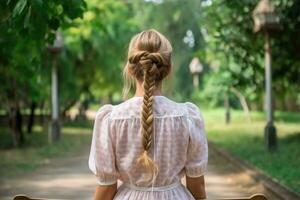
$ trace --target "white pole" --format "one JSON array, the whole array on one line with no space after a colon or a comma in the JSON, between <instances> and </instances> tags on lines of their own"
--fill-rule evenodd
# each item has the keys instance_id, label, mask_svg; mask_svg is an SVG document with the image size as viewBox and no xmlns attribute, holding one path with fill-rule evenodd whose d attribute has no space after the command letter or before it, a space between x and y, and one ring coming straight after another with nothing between
<instances>
[{"instance_id":1,"label":"white pole","mask_svg":"<svg viewBox=\"0 0 300 200\"><path fill-rule=\"evenodd\" d=\"M195 73L193 75L193 84L195 89L198 90L199 86L199 74Z\"/></svg>"},{"instance_id":2,"label":"white pole","mask_svg":"<svg viewBox=\"0 0 300 200\"><path fill-rule=\"evenodd\" d=\"M58 80L57 61L57 55L56 55L52 57L53 61L52 66L52 71L51 75L52 75L51 91L52 103L51 121L49 135L49 143L53 143L55 141L59 140L60 134L59 114L59 106L58 87Z\"/></svg>"},{"instance_id":3,"label":"white pole","mask_svg":"<svg viewBox=\"0 0 300 200\"><path fill-rule=\"evenodd\" d=\"M265 81L266 99L266 106L267 118L267 122L271 124L273 123L272 102L272 81L271 62L271 52L269 39L269 35L266 31L265 36Z\"/></svg>"},{"instance_id":4,"label":"white pole","mask_svg":"<svg viewBox=\"0 0 300 200\"><path fill-rule=\"evenodd\" d=\"M272 100L272 81L271 60L271 50L270 46L269 35L267 31L265 33L265 83L266 99L266 103L267 123L265 129L265 139L266 145L268 150L272 150L276 148L277 142L276 133L276 129L273 123Z\"/></svg>"},{"instance_id":5,"label":"white pole","mask_svg":"<svg viewBox=\"0 0 300 200\"><path fill-rule=\"evenodd\" d=\"M59 113L58 104L59 106L58 99L58 81L57 70L56 61L53 61L54 63L52 67L52 119L53 121L57 121L59 117Z\"/></svg>"}]
</instances>

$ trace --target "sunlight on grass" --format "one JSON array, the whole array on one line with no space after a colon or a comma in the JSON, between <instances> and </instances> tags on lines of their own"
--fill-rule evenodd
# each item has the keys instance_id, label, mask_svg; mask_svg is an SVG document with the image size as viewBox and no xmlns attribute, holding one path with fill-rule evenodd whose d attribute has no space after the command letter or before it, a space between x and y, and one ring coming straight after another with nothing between
<instances>
[{"instance_id":1,"label":"sunlight on grass","mask_svg":"<svg viewBox=\"0 0 300 200\"><path fill-rule=\"evenodd\" d=\"M241 111L236 111L232 112L232 119L230 124L225 124L224 119L224 110L214 110L212 111L203 111L203 114L206 121L206 129L209 140L221 146L240 158L245 160L280 182L286 185L295 191L300 193L300 172L299 168L300 164L300 122L299 124L300 114L290 113L291 114L276 113L275 115L278 140L278 150L273 153L269 153L264 146L264 131L265 121L263 113L252 113L252 122L248 122ZM297 124L296 118L299 120Z\"/></svg>"},{"instance_id":2,"label":"sunlight on grass","mask_svg":"<svg viewBox=\"0 0 300 200\"><path fill-rule=\"evenodd\" d=\"M64 134L71 135L84 135L91 134L91 130L86 128L81 128L67 127L65 128L64 129Z\"/></svg>"}]
</instances>

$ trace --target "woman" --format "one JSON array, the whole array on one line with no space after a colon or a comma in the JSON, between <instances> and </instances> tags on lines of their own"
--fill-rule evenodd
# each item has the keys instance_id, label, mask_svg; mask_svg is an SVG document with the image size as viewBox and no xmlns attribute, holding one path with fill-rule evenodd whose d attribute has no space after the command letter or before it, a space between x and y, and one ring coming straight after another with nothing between
<instances>
[{"instance_id":1,"label":"woman","mask_svg":"<svg viewBox=\"0 0 300 200\"><path fill-rule=\"evenodd\" d=\"M181 200L206 199L204 180L204 172L206 168L208 156L208 151L203 119L197 106L189 102L183 103L177 103L162 95L162 80L171 72L171 58L172 48L170 43L161 33L152 29L140 33L134 36L130 43L128 53L128 61L124 69L124 76L126 81L125 93L129 91L127 82L133 79L136 87L135 96L118 105L103 105L97 113L95 121L89 163L90 170L96 175L98 182L94 200L123 200ZM186 176L186 187L180 183L183 176ZM117 189L117 179L124 183Z\"/></svg>"}]
</instances>

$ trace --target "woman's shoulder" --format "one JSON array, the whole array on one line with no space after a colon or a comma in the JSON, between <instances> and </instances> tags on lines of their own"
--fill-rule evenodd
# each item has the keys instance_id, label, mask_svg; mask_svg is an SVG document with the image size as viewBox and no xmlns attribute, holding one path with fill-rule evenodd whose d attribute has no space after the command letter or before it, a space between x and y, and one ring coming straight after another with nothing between
<instances>
[{"instance_id":1,"label":"woman's shoulder","mask_svg":"<svg viewBox=\"0 0 300 200\"><path fill-rule=\"evenodd\" d=\"M177 116L178 115L195 118L202 118L202 116L201 112L199 108L196 104L189 101L183 102L178 101L165 97L161 98L159 98L157 102L158 110L162 110L166 109L169 112Z\"/></svg>"},{"instance_id":2,"label":"woman's shoulder","mask_svg":"<svg viewBox=\"0 0 300 200\"><path fill-rule=\"evenodd\" d=\"M184 105L186 107L187 113L188 116L194 118L201 118L202 120L202 113L200 109L195 103L189 102L185 102Z\"/></svg>"},{"instance_id":3,"label":"woman's shoulder","mask_svg":"<svg viewBox=\"0 0 300 200\"><path fill-rule=\"evenodd\" d=\"M110 104L106 104L104 105L103 105L97 110L95 118L97 120L101 120L105 118L109 117L109 115L110 115L112 111L114 106Z\"/></svg>"}]
</instances>

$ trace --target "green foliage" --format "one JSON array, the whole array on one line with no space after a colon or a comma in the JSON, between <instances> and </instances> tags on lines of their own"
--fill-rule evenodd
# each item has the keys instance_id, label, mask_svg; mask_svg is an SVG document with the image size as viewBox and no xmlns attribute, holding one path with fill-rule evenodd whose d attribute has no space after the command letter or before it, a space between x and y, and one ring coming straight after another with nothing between
<instances>
[{"instance_id":1,"label":"green foliage","mask_svg":"<svg viewBox=\"0 0 300 200\"><path fill-rule=\"evenodd\" d=\"M63 33L65 38L66 48L68 55L65 59L71 66L77 78L75 78L81 93L85 93L92 94L98 98L106 96L113 93L120 92L122 86L121 73L125 60L126 48L132 35L137 32L138 29L137 22L133 20L133 13L134 13L129 5L122 1L98 0L90 0L87 4L87 9L82 19L75 20L73 27L66 28Z\"/></svg>"},{"instance_id":2,"label":"green foliage","mask_svg":"<svg viewBox=\"0 0 300 200\"><path fill-rule=\"evenodd\" d=\"M122 82L121 73L126 60L127 47L130 39L134 34L144 29L155 28L165 34L170 40L173 46L173 74L164 84L165 94L179 100L184 101L192 99L208 106L218 106L223 105L225 95L229 95L230 102L235 109L239 107L238 99L230 92L232 88L238 91L245 97L251 108L261 109L263 104L264 84L264 53L263 48L264 40L262 35L254 34L253 27L252 12L258 1L205 0L185 2L178 0L156 2L156 1L72 0L51 0L47 1L37 0L33 1L25 0L5 0L0 3L0 83L0 99L3 103L0 107L6 110L15 107L26 110L32 102L36 102L41 109L49 109L50 101L50 90L51 66L54 59L47 52L46 47L53 43L54 33L59 30L63 34L64 44L63 49L57 59L59 74L59 86L61 111L64 113L77 102L81 103L85 109L90 101L97 102L106 98L120 101ZM299 19L299 4L297 0L273 1L280 16L283 29L281 33L272 34L273 68L273 85L276 108L294 110L299 109L299 45ZM193 57L198 57L205 68L200 77L200 90L195 92L192 83L192 78L188 66Z\"/></svg>"},{"instance_id":3,"label":"green foliage","mask_svg":"<svg viewBox=\"0 0 300 200\"><path fill-rule=\"evenodd\" d=\"M205 47L201 30L202 26L199 22L201 15L201 1L191 1L183 2L180 0L174 0L170 1L164 1L161 3L157 3L141 1L135 1L134 8L136 13L136 17L139 21L142 29L156 28L168 37L173 47L173 66L171 78L166 81L165 92L169 95L175 96L179 100L187 100L193 90L192 81L192 77L189 71L189 64L194 56L199 56L202 63L204 57L203 53L195 52L199 49L204 49ZM188 31L193 35L190 39L190 43L184 41Z\"/></svg>"},{"instance_id":4,"label":"green foliage","mask_svg":"<svg viewBox=\"0 0 300 200\"><path fill-rule=\"evenodd\" d=\"M7 110L8 115L10 119L12 131L12 135L14 139L14 145L19 146L24 143L22 131L22 121L19 113L22 107L35 103L49 102L49 75L49 69L43 66L46 65L47 55L46 47L52 44L54 39L55 33L60 26L69 26L73 19L81 16L85 8L85 4L83 0L60 1L60 0L45 1L39 0L34 1L24 0L8 0L0 2L0 70L1 76L0 80L2 84L0 86L0 99L3 103L1 104L0 108Z\"/></svg>"},{"instance_id":5,"label":"green foliage","mask_svg":"<svg viewBox=\"0 0 300 200\"><path fill-rule=\"evenodd\" d=\"M48 1L9 0L0 2L0 17L1 21L0 28L0 68L1 76L0 81L7 84L2 84L0 88L1 95L0 99L8 104L11 101L23 100L25 101L36 101L46 95L46 90L41 90L47 83L48 78L47 76L49 72L42 66L45 64L45 47L53 42L55 31L62 25L66 26L70 24L72 19L81 16L85 7L83 0L61 1L58 0Z\"/></svg>"},{"instance_id":6,"label":"green foliage","mask_svg":"<svg viewBox=\"0 0 300 200\"><path fill-rule=\"evenodd\" d=\"M193 95L195 102L202 102L201 104L205 103L205 105L210 107L214 107L223 103L225 94L229 92L229 87L232 83L232 78L230 73L228 72L218 72L208 76L206 76L204 81L205 83L205 87L201 90L197 92L196 91ZM217 96L216 98L216 94L218 94Z\"/></svg>"},{"instance_id":7,"label":"green foliage","mask_svg":"<svg viewBox=\"0 0 300 200\"><path fill-rule=\"evenodd\" d=\"M235 83L231 82L229 86L233 86L239 89L251 101L259 101L262 105L261 98L264 88L264 51L263 47L264 43L264 39L263 35L253 33L253 25L252 12L257 4L257 1L242 1L214 0L209 6L205 7L205 11L203 14L202 24L207 30L208 35L207 40L208 61L211 65L216 60L222 60L221 68L224 73L230 73ZM299 76L300 72L299 61L299 56L295 56L299 50L299 40L294 39L299 33L300 20L293 20L299 17L299 5L298 1L292 0L283 1L279 0L273 0L274 4L280 17L282 29L280 33L275 33L271 35L271 41L273 61L273 82L274 96L278 103L290 99L290 102L296 101L296 94L300 92L298 86L300 82ZM224 63L231 63L227 65Z\"/></svg>"}]
</instances>

